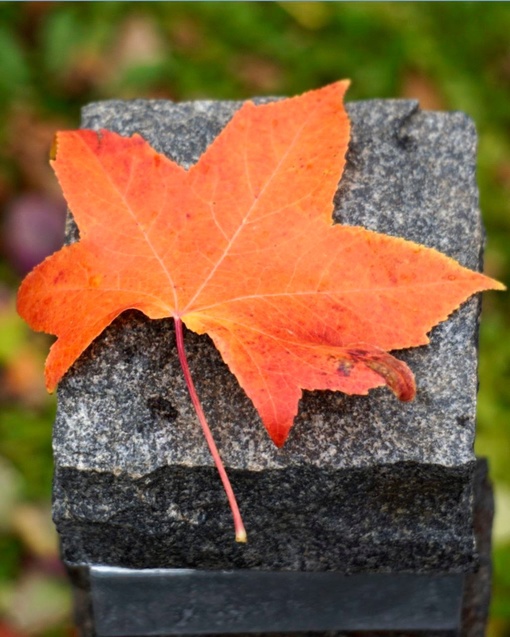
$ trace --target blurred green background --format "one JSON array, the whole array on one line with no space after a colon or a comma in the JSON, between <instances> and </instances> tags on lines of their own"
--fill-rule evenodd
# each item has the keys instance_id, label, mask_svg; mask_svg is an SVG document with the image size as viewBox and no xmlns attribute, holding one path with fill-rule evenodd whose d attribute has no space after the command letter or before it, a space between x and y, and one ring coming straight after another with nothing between
<instances>
[{"instance_id":1,"label":"blurred green background","mask_svg":"<svg viewBox=\"0 0 510 637\"><path fill-rule=\"evenodd\" d=\"M353 82L348 99L418 97L423 108L466 111L475 121L479 132L479 180L481 204L488 235L486 273L510 283L510 9L505 3L478 3L192 2L0 3L0 8L0 636L71 634L69 591L58 560L55 536L50 520L51 466L51 428L56 402L44 391L42 369L49 342L45 336L32 334L16 315L14 305L15 291L24 273L61 243L65 207L46 159L55 130L78 127L80 107L87 102L111 98L229 99L263 95L293 95L348 76ZM507 389L510 374L509 295L492 293L485 295L481 338L479 416L477 452L490 458L498 508L495 530L495 581L489 633L491 637L510 635L510 395Z\"/></svg>"}]
</instances>

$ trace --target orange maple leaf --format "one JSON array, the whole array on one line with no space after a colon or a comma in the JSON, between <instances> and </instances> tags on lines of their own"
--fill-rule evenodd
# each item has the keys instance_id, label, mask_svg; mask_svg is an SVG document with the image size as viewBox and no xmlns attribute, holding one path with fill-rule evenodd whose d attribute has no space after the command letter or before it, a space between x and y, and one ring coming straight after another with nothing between
<instances>
[{"instance_id":1,"label":"orange maple leaf","mask_svg":"<svg viewBox=\"0 0 510 637\"><path fill-rule=\"evenodd\" d=\"M403 401L412 399L416 390L411 370L387 351L427 344L427 332L474 292L504 286L477 272L470 271L433 249L359 228L332 224L333 197L342 174L349 137L349 122L341 100L349 83L344 81L289 99L258 106L248 102L237 113L196 164L187 170L154 151L138 134L126 139L110 132L77 131L58 133L54 168L80 231L80 241L47 258L23 281L18 298L19 312L33 328L57 335L46 364L47 387L51 390L88 345L125 309L137 309L154 319L173 316L182 345L182 323L199 334L207 333L257 409L268 432L277 445L283 444L293 423L303 389L329 389L358 395L386 383Z\"/></svg>"}]
</instances>

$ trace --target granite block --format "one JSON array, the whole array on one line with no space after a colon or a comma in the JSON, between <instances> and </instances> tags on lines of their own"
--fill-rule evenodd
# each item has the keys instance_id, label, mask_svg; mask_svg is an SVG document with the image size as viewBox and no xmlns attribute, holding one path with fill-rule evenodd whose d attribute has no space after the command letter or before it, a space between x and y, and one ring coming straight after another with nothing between
<instances>
[{"instance_id":1,"label":"granite block","mask_svg":"<svg viewBox=\"0 0 510 637\"><path fill-rule=\"evenodd\" d=\"M473 451L477 381L477 338L479 299L474 297L431 333L430 345L397 353L416 372L417 396L413 403L399 403L387 389L373 390L370 395L353 397L331 392L305 392L293 431L283 449L277 449L269 439L255 411L207 337L187 332L185 338L192 374L243 513L250 541L245 545L235 544L230 511L212 460L191 406L177 358L172 319L150 321L137 311L125 312L88 348L60 383L54 435L55 470L53 515L60 534L64 559L69 563L96 563L135 568L243 568L361 572L462 572L472 570L477 560L472 523ZM334 220L410 239L434 247L472 268L480 268L483 237L475 178L476 131L470 119L461 113L422 112L413 100L377 100L347 104L353 128L347 163L335 200ZM180 103L158 100L110 101L88 105L83 112L83 128L106 128L128 136L137 131L157 149L187 168L194 163L242 103L205 101ZM69 242L79 236L70 219L68 230Z\"/></svg>"}]
</instances>

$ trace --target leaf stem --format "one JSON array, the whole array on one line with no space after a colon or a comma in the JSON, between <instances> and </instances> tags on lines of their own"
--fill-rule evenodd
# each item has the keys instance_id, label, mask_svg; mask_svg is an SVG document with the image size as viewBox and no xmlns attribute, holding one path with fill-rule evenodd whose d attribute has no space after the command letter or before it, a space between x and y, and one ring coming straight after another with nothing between
<instances>
[{"instance_id":1,"label":"leaf stem","mask_svg":"<svg viewBox=\"0 0 510 637\"><path fill-rule=\"evenodd\" d=\"M237 502L231 485L212 435L196 391L191 375L184 346L182 323L181 318L174 318L175 326L178 355L188 390L199 421L202 427L204 435L222 482L233 515L236 541L243 543L247 541L247 536Z\"/></svg>"}]
</instances>

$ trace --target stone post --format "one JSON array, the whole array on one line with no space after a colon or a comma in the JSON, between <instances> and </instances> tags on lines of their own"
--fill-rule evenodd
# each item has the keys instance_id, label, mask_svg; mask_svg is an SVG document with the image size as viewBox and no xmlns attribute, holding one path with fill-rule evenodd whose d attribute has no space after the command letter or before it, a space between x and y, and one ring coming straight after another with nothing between
<instances>
[{"instance_id":1,"label":"stone post","mask_svg":"<svg viewBox=\"0 0 510 637\"><path fill-rule=\"evenodd\" d=\"M280 451L270 442L255 411L207 337L187 332L185 338L192 374L243 513L250 541L245 546L234 543L231 517L220 482L193 411L177 359L172 320L151 321L133 310L122 315L90 346L60 384L55 432L54 518L60 534L63 558L73 577L81 635L214 634L342 634L356 631L483 636L490 582L487 548L490 536L490 490L482 489L485 472L473 455L477 377L477 339L480 299L474 297L431 333L431 345L399 353L417 375L417 399L410 404L400 404L387 389L373 390L367 398L328 392L305 392L294 428L286 445ZM338 223L358 225L434 247L473 269L480 268L483 237L475 178L476 131L465 114L421 111L415 101L377 100L347 104L353 130L346 169L338 188L334 217ZM94 103L83 109L83 128L106 128L124 135L139 133L154 147L187 168L195 162L241 104L236 102L133 100ZM486 529L475 539L474 512L484 509L476 527ZM78 234L70 219L67 240L75 240ZM480 557L477 542L487 553Z\"/></svg>"}]
</instances>

